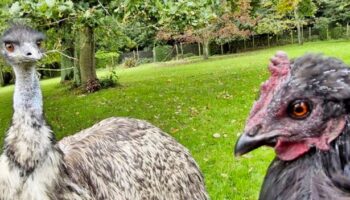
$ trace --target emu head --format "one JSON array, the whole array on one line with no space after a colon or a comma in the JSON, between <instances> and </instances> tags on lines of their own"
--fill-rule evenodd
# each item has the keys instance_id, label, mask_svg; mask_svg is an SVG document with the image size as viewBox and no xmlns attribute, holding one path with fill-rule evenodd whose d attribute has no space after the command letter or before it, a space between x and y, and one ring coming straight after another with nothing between
<instances>
[{"instance_id":1,"label":"emu head","mask_svg":"<svg viewBox=\"0 0 350 200\"><path fill-rule=\"evenodd\" d=\"M41 48L41 44L44 39L44 34L41 33L29 27L22 25L15 25L10 28L4 32L1 41L2 41L1 52L6 61L13 66L29 66L39 60L43 57L42 49Z\"/></svg>"},{"instance_id":2,"label":"emu head","mask_svg":"<svg viewBox=\"0 0 350 200\"><path fill-rule=\"evenodd\" d=\"M235 155L241 155L253 150L263 145L273 146L279 159L287 161L296 159L306 153L312 148L327 151L331 142L337 138L342 132L346 124L346 116L349 110L350 88L350 69L341 61L337 59L324 57L320 55L306 55L300 58L296 59L294 63L290 62L287 56L284 52L278 52L271 60L269 67L271 75L269 79L261 86L260 93L260 97L255 103L248 118L244 132L237 141L235 149Z\"/></svg>"}]
</instances>

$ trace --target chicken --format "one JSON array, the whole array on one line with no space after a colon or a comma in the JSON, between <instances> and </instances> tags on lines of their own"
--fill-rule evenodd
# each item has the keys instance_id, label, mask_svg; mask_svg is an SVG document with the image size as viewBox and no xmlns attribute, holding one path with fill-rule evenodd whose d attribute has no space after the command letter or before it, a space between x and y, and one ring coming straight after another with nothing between
<instances>
[{"instance_id":1,"label":"chicken","mask_svg":"<svg viewBox=\"0 0 350 200\"><path fill-rule=\"evenodd\" d=\"M246 124L244 132L237 141L235 149L235 155L240 156L264 145L273 147L277 155L267 171L261 191L259 199L264 200L286 200L291 199L296 200L313 199L350 199L350 126L349 121L350 101L350 70L346 64L335 58L331 58L320 55L308 54L291 62L284 52L278 52L271 60L269 67L271 77L261 86L259 99L254 104Z\"/></svg>"}]
</instances>

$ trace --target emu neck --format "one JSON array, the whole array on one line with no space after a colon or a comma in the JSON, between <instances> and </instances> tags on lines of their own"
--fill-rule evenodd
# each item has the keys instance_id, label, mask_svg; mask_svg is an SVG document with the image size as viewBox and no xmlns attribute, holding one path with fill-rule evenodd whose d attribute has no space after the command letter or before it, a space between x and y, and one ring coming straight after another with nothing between
<instances>
[{"instance_id":1,"label":"emu neck","mask_svg":"<svg viewBox=\"0 0 350 200\"><path fill-rule=\"evenodd\" d=\"M5 148L4 152L11 162L21 170L23 174L30 174L47 159L49 153L55 150L53 145L55 140L54 136L44 120L42 104L42 96L38 78L34 66L13 66L16 77L14 97L13 104L14 102L14 112L11 126L7 133L5 140Z\"/></svg>"},{"instance_id":2,"label":"emu neck","mask_svg":"<svg viewBox=\"0 0 350 200\"><path fill-rule=\"evenodd\" d=\"M15 89L13 102L14 110L14 115L22 115L28 113L35 116L37 118L41 118L43 114L43 109L42 96L39 81L37 76L36 71L34 66L19 66L15 67L14 66L15 76L16 74Z\"/></svg>"}]
</instances>

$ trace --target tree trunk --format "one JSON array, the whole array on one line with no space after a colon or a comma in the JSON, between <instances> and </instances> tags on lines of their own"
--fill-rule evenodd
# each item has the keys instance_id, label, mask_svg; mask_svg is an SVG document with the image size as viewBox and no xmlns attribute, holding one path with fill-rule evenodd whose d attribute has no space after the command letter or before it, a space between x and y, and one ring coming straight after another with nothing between
<instances>
[{"instance_id":1,"label":"tree trunk","mask_svg":"<svg viewBox=\"0 0 350 200\"><path fill-rule=\"evenodd\" d=\"M63 55L61 55L61 62L60 60L61 66L61 82L68 80L72 80L74 76L74 60ZM62 52L65 54L71 57L74 57L74 48L69 48ZM71 42L69 46L72 44Z\"/></svg>"},{"instance_id":2,"label":"tree trunk","mask_svg":"<svg viewBox=\"0 0 350 200\"><path fill-rule=\"evenodd\" d=\"M301 33L301 28L299 22L297 22L297 26L298 36L298 44L302 45L300 44L302 44Z\"/></svg>"},{"instance_id":3,"label":"tree trunk","mask_svg":"<svg viewBox=\"0 0 350 200\"><path fill-rule=\"evenodd\" d=\"M4 86L5 84L3 73L2 68L4 67L0 66L0 86Z\"/></svg>"},{"instance_id":4,"label":"tree trunk","mask_svg":"<svg viewBox=\"0 0 350 200\"><path fill-rule=\"evenodd\" d=\"M252 36L252 44L254 50L255 48L255 38L253 34Z\"/></svg>"},{"instance_id":5,"label":"tree trunk","mask_svg":"<svg viewBox=\"0 0 350 200\"><path fill-rule=\"evenodd\" d=\"M61 61L60 59L61 69L61 82L68 80L72 80L73 79L74 71L73 69L74 65L74 60L71 58L68 57L74 57L74 43L73 39L70 38L69 35L71 33L71 29L67 25L63 25L64 33L64 35L62 41L62 46L67 48L62 52L66 55L61 55Z\"/></svg>"},{"instance_id":6,"label":"tree trunk","mask_svg":"<svg viewBox=\"0 0 350 200\"><path fill-rule=\"evenodd\" d=\"M329 28L327 24L326 33L327 40L329 40L330 36L329 38Z\"/></svg>"},{"instance_id":7,"label":"tree trunk","mask_svg":"<svg viewBox=\"0 0 350 200\"><path fill-rule=\"evenodd\" d=\"M313 40L312 39L312 34L311 27L309 27L309 41Z\"/></svg>"},{"instance_id":8,"label":"tree trunk","mask_svg":"<svg viewBox=\"0 0 350 200\"><path fill-rule=\"evenodd\" d=\"M180 59L179 58L178 54L179 55L178 47L176 43L175 44L176 56L176 60Z\"/></svg>"},{"instance_id":9,"label":"tree trunk","mask_svg":"<svg viewBox=\"0 0 350 200\"><path fill-rule=\"evenodd\" d=\"M139 53L138 44L136 47L136 57L138 61L139 59Z\"/></svg>"},{"instance_id":10,"label":"tree trunk","mask_svg":"<svg viewBox=\"0 0 350 200\"><path fill-rule=\"evenodd\" d=\"M203 43L203 57L205 60L209 58L209 41L207 40L206 39Z\"/></svg>"},{"instance_id":11,"label":"tree trunk","mask_svg":"<svg viewBox=\"0 0 350 200\"><path fill-rule=\"evenodd\" d=\"M246 39L244 39L244 50L246 50L247 49L246 44Z\"/></svg>"},{"instance_id":12,"label":"tree trunk","mask_svg":"<svg viewBox=\"0 0 350 200\"><path fill-rule=\"evenodd\" d=\"M79 36L75 36L74 49L74 58L77 58L73 61L74 67L74 83L78 86L82 85L81 84L81 79L79 63L79 58L78 60L79 56L80 44L80 38L77 37Z\"/></svg>"},{"instance_id":13,"label":"tree trunk","mask_svg":"<svg viewBox=\"0 0 350 200\"><path fill-rule=\"evenodd\" d=\"M297 23L296 22L297 27L298 37L298 44L301 45L302 45L302 37L301 33L302 34L301 30L301 26L299 17L297 13L297 9L295 9L294 12L294 16Z\"/></svg>"},{"instance_id":14,"label":"tree trunk","mask_svg":"<svg viewBox=\"0 0 350 200\"><path fill-rule=\"evenodd\" d=\"M184 53L183 47L183 43L181 42L180 42L180 49L182 57Z\"/></svg>"},{"instance_id":15,"label":"tree trunk","mask_svg":"<svg viewBox=\"0 0 350 200\"><path fill-rule=\"evenodd\" d=\"M82 84L85 85L88 81L92 81L97 80L96 70L95 65L95 51L94 44L95 46L94 39L94 35L93 28L88 26L86 26L82 28L79 36L80 36L81 40L80 40L79 61L81 77Z\"/></svg>"},{"instance_id":16,"label":"tree trunk","mask_svg":"<svg viewBox=\"0 0 350 200\"><path fill-rule=\"evenodd\" d=\"M301 25L301 39L302 45L304 42L304 29L302 23Z\"/></svg>"},{"instance_id":17,"label":"tree trunk","mask_svg":"<svg viewBox=\"0 0 350 200\"><path fill-rule=\"evenodd\" d=\"M293 31L292 29L290 35L291 33L291 43L294 44L294 38Z\"/></svg>"},{"instance_id":18,"label":"tree trunk","mask_svg":"<svg viewBox=\"0 0 350 200\"><path fill-rule=\"evenodd\" d=\"M349 23L347 23L346 36L349 37Z\"/></svg>"},{"instance_id":19,"label":"tree trunk","mask_svg":"<svg viewBox=\"0 0 350 200\"><path fill-rule=\"evenodd\" d=\"M202 55L201 50L201 43L199 42L197 42L198 46L198 55L201 56Z\"/></svg>"},{"instance_id":20,"label":"tree trunk","mask_svg":"<svg viewBox=\"0 0 350 200\"><path fill-rule=\"evenodd\" d=\"M222 43L220 44L221 50L221 55L225 54L224 53L223 44Z\"/></svg>"},{"instance_id":21,"label":"tree trunk","mask_svg":"<svg viewBox=\"0 0 350 200\"><path fill-rule=\"evenodd\" d=\"M153 50L153 62L156 62L157 61L156 50L156 46L154 43Z\"/></svg>"},{"instance_id":22,"label":"tree trunk","mask_svg":"<svg viewBox=\"0 0 350 200\"><path fill-rule=\"evenodd\" d=\"M268 39L268 47L270 47L270 35L269 34L267 35Z\"/></svg>"}]
</instances>

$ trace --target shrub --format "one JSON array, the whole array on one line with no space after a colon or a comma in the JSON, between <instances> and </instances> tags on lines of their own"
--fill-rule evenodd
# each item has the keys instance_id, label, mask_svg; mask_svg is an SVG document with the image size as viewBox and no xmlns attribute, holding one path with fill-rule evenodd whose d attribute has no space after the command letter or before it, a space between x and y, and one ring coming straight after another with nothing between
<instances>
[{"instance_id":1,"label":"shrub","mask_svg":"<svg viewBox=\"0 0 350 200\"><path fill-rule=\"evenodd\" d=\"M86 92L91 93L98 91L101 87L101 86L98 79L92 79L88 80L85 86L85 88Z\"/></svg>"},{"instance_id":2,"label":"shrub","mask_svg":"<svg viewBox=\"0 0 350 200\"><path fill-rule=\"evenodd\" d=\"M339 25L330 30L330 34L331 38L336 39L346 38L346 28L343 27Z\"/></svg>"},{"instance_id":3,"label":"shrub","mask_svg":"<svg viewBox=\"0 0 350 200\"><path fill-rule=\"evenodd\" d=\"M0 70L2 71L0 74L2 74L2 83L0 84L4 85L13 84L14 82L14 75L12 70L11 67L6 66L2 66L1 68L0 66Z\"/></svg>"},{"instance_id":4,"label":"shrub","mask_svg":"<svg viewBox=\"0 0 350 200\"><path fill-rule=\"evenodd\" d=\"M134 58L126 58L124 61L124 66L128 68L136 67L137 65L137 60Z\"/></svg>"},{"instance_id":5,"label":"shrub","mask_svg":"<svg viewBox=\"0 0 350 200\"><path fill-rule=\"evenodd\" d=\"M105 88L115 87L120 85L119 80L119 78L117 74L116 75L116 71L112 70L108 76L104 77L101 80L100 78L100 82L101 88L107 89Z\"/></svg>"}]
</instances>

